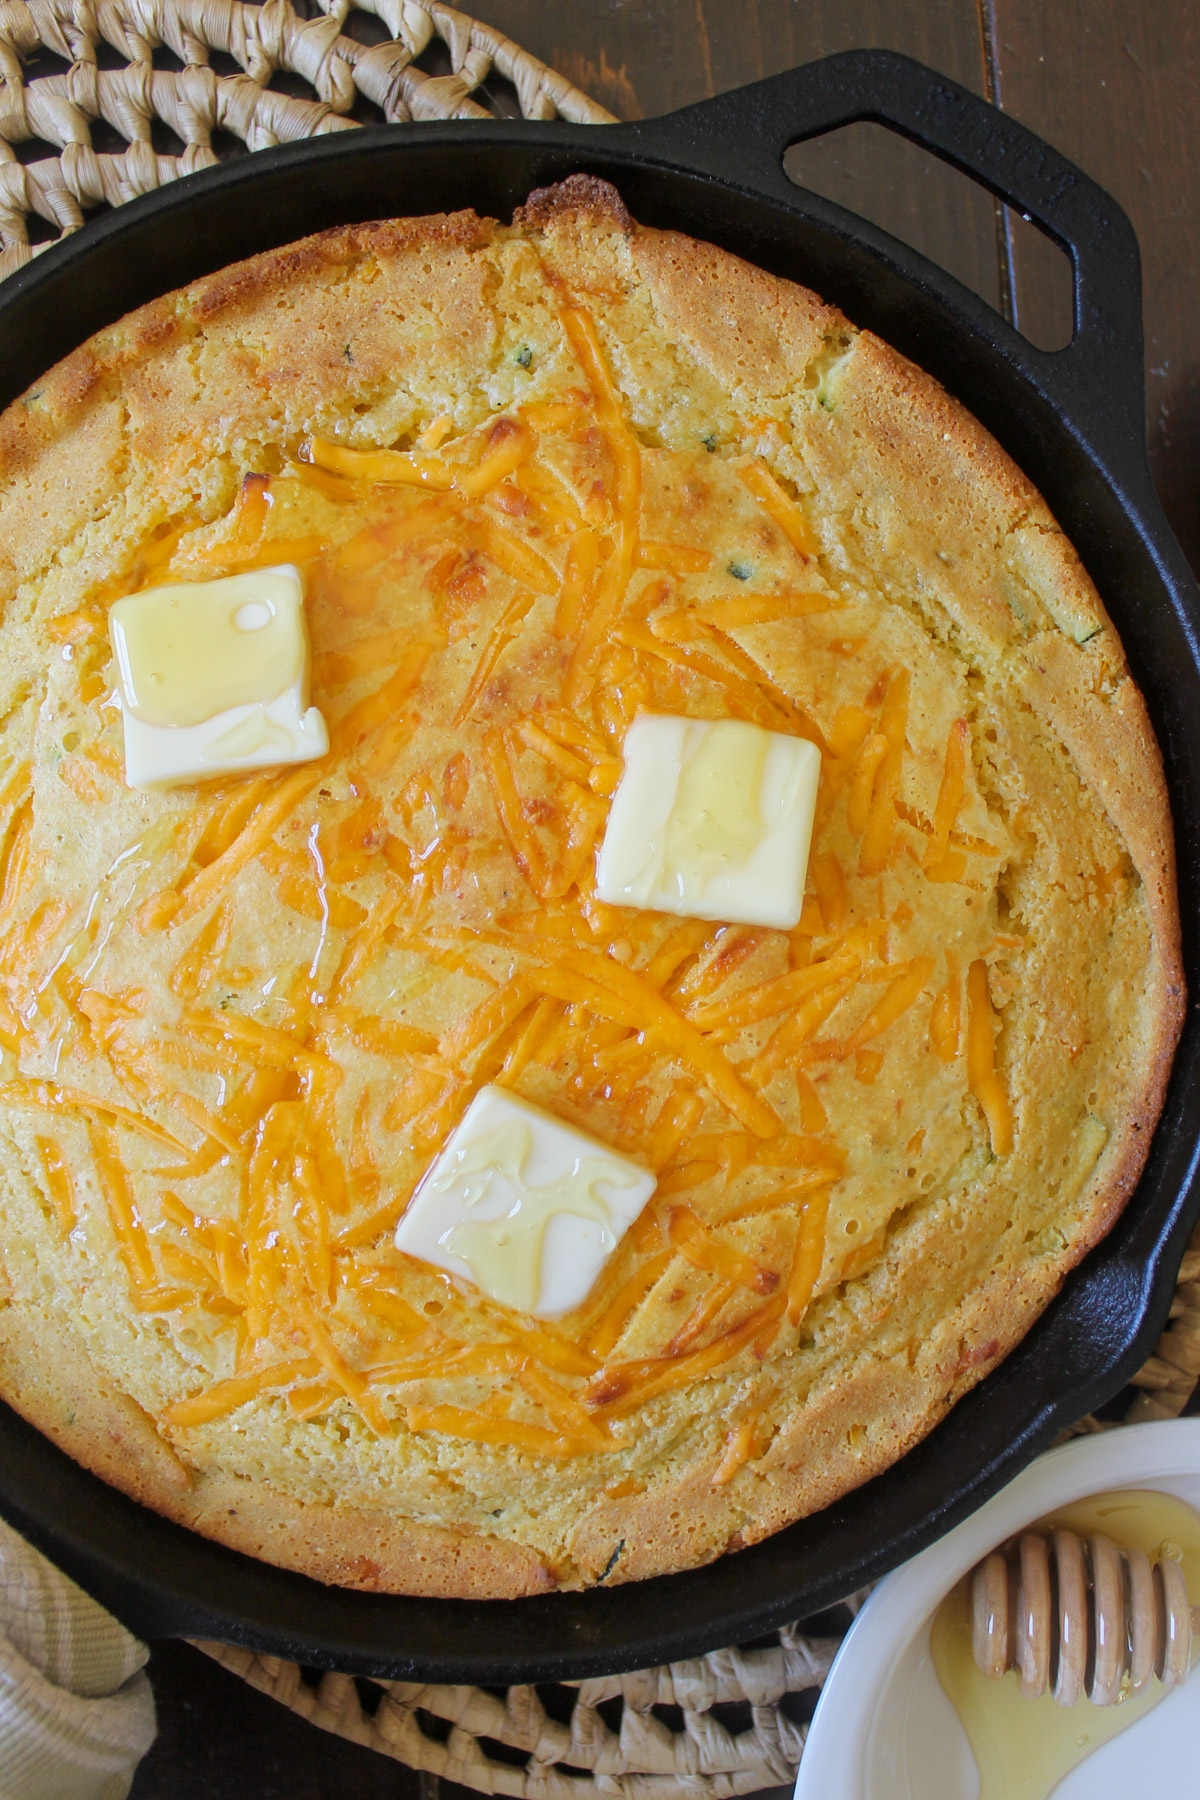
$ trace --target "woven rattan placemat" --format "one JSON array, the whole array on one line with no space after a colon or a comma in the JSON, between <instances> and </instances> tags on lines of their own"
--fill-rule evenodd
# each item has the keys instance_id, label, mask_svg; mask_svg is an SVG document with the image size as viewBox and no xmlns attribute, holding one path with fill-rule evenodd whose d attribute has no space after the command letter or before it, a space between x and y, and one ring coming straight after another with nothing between
<instances>
[{"instance_id":1,"label":"woven rattan placemat","mask_svg":"<svg viewBox=\"0 0 1200 1800\"><path fill-rule=\"evenodd\" d=\"M101 207L114 206L229 155L372 122L518 115L601 123L613 115L493 27L430 0L0 0L0 277L6 276ZM593 1794L657 1800L681 1794L716 1799L793 1781L817 1693L858 1603L854 1596L824 1618L787 1627L766 1644L723 1650L693 1661L561 1687L491 1690L358 1680L339 1673L311 1674L293 1664L214 1643L200 1646L221 1664L318 1726L426 1771L486 1793L581 1800ZM1184 1262L1170 1325L1136 1384L1126 1421L1178 1416L1200 1378L1200 1231ZM1076 1431L1111 1429L1116 1420L1088 1419Z\"/></svg>"},{"instance_id":2,"label":"woven rattan placemat","mask_svg":"<svg viewBox=\"0 0 1200 1800\"><path fill-rule=\"evenodd\" d=\"M87 212L125 201L227 156L372 122L489 117L498 113L588 123L611 122L613 116L549 67L493 28L436 0L182 0L0 0L0 278L24 264L45 244L81 226Z\"/></svg>"}]
</instances>

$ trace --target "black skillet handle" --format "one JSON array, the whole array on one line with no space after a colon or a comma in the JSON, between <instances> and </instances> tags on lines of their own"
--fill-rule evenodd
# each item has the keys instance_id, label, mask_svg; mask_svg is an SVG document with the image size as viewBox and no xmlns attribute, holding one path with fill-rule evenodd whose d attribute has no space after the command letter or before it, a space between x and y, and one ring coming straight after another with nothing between
<instances>
[{"instance_id":1,"label":"black skillet handle","mask_svg":"<svg viewBox=\"0 0 1200 1800\"><path fill-rule=\"evenodd\" d=\"M1117 203L1078 168L1027 129L973 93L915 61L891 52L866 50L834 55L674 114L670 122L690 135L694 153L712 168L774 198L796 194L781 165L789 146L853 122L870 121L884 125L945 160L1040 226L1070 257L1074 273L1074 336L1065 350L1034 353L1045 391L1067 418L1081 422L1105 461L1128 470L1145 462L1144 392L1140 257L1134 229Z\"/></svg>"}]
</instances>

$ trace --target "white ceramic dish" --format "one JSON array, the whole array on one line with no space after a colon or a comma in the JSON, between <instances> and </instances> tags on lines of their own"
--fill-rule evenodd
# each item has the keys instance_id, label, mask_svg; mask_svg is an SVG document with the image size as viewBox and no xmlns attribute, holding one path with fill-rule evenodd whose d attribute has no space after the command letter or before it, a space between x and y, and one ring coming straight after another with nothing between
<instances>
[{"instance_id":1,"label":"white ceramic dish","mask_svg":"<svg viewBox=\"0 0 1200 1800\"><path fill-rule=\"evenodd\" d=\"M810 1730L795 1791L795 1800L979 1800L979 1776L959 1719L939 1685L929 1650L929 1625L940 1601L960 1577L997 1544L1053 1509L1115 1489L1150 1488L1178 1496L1200 1511L1200 1422L1199 1418L1135 1426L1076 1440L1041 1457L970 1518L882 1582L856 1619L832 1667ZM1125 1800L1151 1786L1178 1795L1200 1793L1200 1666L1194 1666L1190 1677L1151 1712L1083 1762L1055 1789L1054 1800Z\"/></svg>"}]
</instances>

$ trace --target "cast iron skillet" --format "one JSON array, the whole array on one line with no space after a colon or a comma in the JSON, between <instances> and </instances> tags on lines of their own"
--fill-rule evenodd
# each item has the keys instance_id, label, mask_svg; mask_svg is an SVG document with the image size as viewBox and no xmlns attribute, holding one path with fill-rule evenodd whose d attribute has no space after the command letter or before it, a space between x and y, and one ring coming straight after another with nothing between
<instances>
[{"instance_id":1,"label":"cast iron skillet","mask_svg":"<svg viewBox=\"0 0 1200 1800\"><path fill-rule=\"evenodd\" d=\"M1038 485L1095 577L1149 704L1174 794L1186 952L1194 991L1199 853L1194 797L1200 792L1200 596L1151 489L1144 442L1139 253L1130 224L1109 196L1033 135L946 79L897 55L862 51L827 59L655 121L608 127L515 123L440 124L339 134L230 163L123 207L51 251L0 287L0 402L8 402L85 337L148 299L229 262L340 222L469 206L505 219L531 189L582 168L615 181L638 219L714 240L767 268L805 283L927 367L981 419ZM817 1516L705 1569L588 1594L481 1603L370 1596L322 1586L221 1548L142 1509L80 1468L10 1412L0 1407L0 1509L141 1635L221 1638L310 1664L409 1679L495 1683L568 1678L661 1662L743 1640L833 1601L928 1544L1012 1477L1058 1430L1112 1396L1150 1352L1166 1316L1181 1249L1200 1208L1197 1162L1200 1030L1190 1016L1145 1174L1118 1227L1077 1272L1017 1350L894 1468ZM863 118L881 122L944 158L1037 221L1071 256L1075 273L1075 337L1065 351L1039 352L961 285L883 232L790 183L780 165L789 144Z\"/></svg>"}]
</instances>

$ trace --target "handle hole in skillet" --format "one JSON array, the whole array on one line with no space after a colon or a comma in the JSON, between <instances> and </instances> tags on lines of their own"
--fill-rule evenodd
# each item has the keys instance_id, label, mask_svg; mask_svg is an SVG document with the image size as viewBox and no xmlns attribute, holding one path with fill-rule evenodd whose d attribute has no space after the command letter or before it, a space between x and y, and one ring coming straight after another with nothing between
<instances>
[{"instance_id":1,"label":"handle hole in skillet","mask_svg":"<svg viewBox=\"0 0 1200 1800\"><path fill-rule=\"evenodd\" d=\"M1040 350L1065 349L1073 336L1073 276L1069 257L1033 223L1000 202L968 176L883 125L861 121L791 146L784 157L784 171L792 181L844 206L891 233L946 270L1002 314Z\"/></svg>"}]
</instances>

